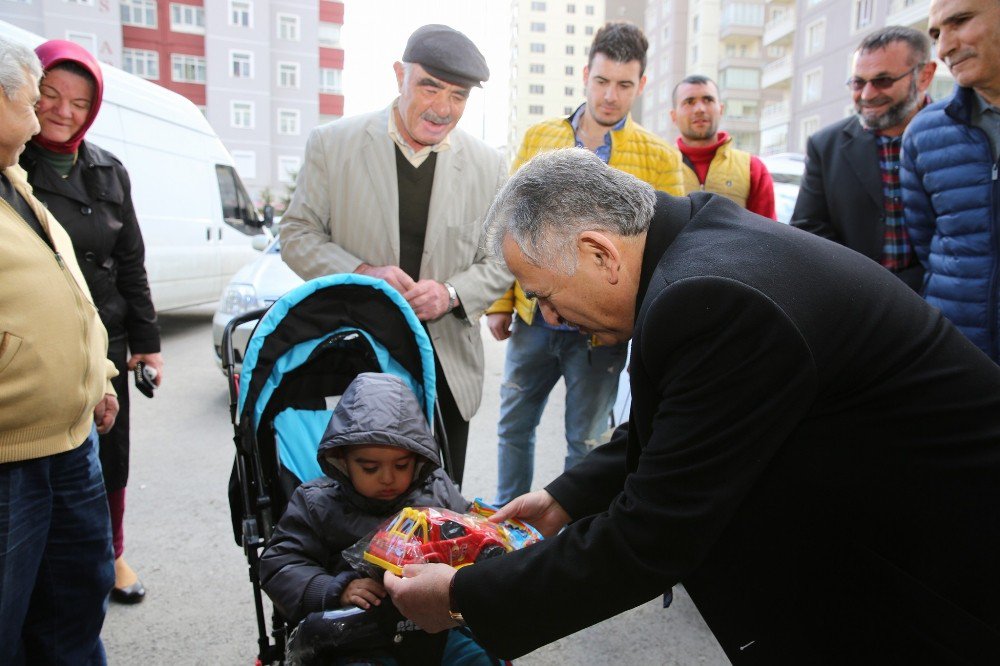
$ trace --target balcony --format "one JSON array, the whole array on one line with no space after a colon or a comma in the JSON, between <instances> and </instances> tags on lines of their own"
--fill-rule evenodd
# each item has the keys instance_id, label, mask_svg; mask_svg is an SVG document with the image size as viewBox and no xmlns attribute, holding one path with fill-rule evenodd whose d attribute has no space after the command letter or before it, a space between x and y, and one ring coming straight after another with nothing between
<instances>
[{"instance_id":1,"label":"balcony","mask_svg":"<svg viewBox=\"0 0 1000 666\"><path fill-rule=\"evenodd\" d=\"M782 101L765 105L762 109L760 125L764 129L780 125L787 125L790 120L790 104L786 101Z\"/></svg>"},{"instance_id":2,"label":"balcony","mask_svg":"<svg viewBox=\"0 0 1000 666\"><path fill-rule=\"evenodd\" d=\"M763 35L763 24L758 22L738 19L732 19L723 17L720 23L719 34L720 40L724 42L734 39L759 38Z\"/></svg>"},{"instance_id":3,"label":"balcony","mask_svg":"<svg viewBox=\"0 0 1000 666\"><path fill-rule=\"evenodd\" d=\"M720 73L725 70L731 68L745 68L760 69L764 64L764 60L758 56L735 56L721 55L718 64L718 69Z\"/></svg>"},{"instance_id":4,"label":"balcony","mask_svg":"<svg viewBox=\"0 0 1000 666\"><path fill-rule=\"evenodd\" d=\"M761 78L761 88L779 87L784 88L790 88L792 76L792 59L791 55L786 55L768 64L763 68Z\"/></svg>"},{"instance_id":5,"label":"balcony","mask_svg":"<svg viewBox=\"0 0 1000 666\"><path fill-rule=\"evenodd\" d=\"M927 23L930 0L891 0L889 8L889 12L886 19L886 25L902 25L921 29L925 27Z\"/></svg>"},{"instance_id":6,"label":"balcony","mask_svg":"<svg viewBox=\"0 0 1000 666\"><path fill-rule=\"evenodd\" d=\"M763 46L780 45L790 46L793 41L793 34L795 26L795 17L794 12L787 12L786 14L765 24L762 39Z\"/></svg>"}]
</instances>

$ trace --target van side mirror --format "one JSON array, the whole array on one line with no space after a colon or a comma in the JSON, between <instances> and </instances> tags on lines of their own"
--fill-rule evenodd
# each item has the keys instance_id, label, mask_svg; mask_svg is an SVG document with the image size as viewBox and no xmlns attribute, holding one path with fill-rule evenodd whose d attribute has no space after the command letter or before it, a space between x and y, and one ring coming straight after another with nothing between
<instances>
[{"instance_id":1,"label":"van side mirror","mask_svg":"<svg viewBox=\"0 0 1000 666\"><path fill-rule=\"evenodd\" d=\"M274 206L268 204L263 207L263 215L264 217L263 222L264 226L270 227L273 223L274 217Z\"/></svg>"}]
</instances>

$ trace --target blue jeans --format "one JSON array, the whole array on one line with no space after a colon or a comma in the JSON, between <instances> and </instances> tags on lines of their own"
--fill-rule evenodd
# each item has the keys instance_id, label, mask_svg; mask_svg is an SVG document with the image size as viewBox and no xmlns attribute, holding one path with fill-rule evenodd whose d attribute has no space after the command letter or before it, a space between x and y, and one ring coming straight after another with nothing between
<instances>
[{"instance_id":1,"label":"blue jeans","mask_svg":"<svg viewBox=\"0 0 1000 666\"><path fill-rule=\"evenodd\" d=\"M533 478L535 434L550 392L561 376L566 383L565 424L567 447L564 469L568 469L580 461L596 444L599 437L608 429L610 412L616 396L619 377L626 360L627 344L588 348L589 337L574 331L553 330L538 324L528 325L516 317L512 334L507 345L498 430L498 485L496 503L503 504L530 490Z\"/></svg>"},{"instance_id":2,"label":"blue jeans","mask_svg":"<svg viewBox=\"0 0 1000 666\"><path fill-rule=\"evenodd\" d=\"M99 457L97 435L95 430L78 448L61 454L0 465L0 664L35 664L104 665L106 661L100 634L107 608L108 596L115 580L109 514Z\"/></svg>"}]
</instances>

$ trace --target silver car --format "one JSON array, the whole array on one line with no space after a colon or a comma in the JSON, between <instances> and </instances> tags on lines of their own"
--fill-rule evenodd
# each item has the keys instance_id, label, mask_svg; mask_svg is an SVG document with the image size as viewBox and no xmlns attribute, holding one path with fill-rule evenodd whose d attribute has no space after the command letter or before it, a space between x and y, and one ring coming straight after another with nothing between
<instances>
[{"instance_id":1,"label":"silver car","mask_svg":"<svg viewBox=\"0 0 1000 666\"><path fill-rule=\"evenodd\" d=\"M302 279L297 275L282 261L280 253L280 241L275 238L264 249L257 259L241 268L232 278L223 292L213 319L213 341L217 364L222 367L221 347L223 331L230 320L239 315L256 309L268 307L288 291L303 283ZM232 336L236 363L235 371L240 373L243 354L256 322L248 322L238 327Z\"/></svg>"}]
</instances>

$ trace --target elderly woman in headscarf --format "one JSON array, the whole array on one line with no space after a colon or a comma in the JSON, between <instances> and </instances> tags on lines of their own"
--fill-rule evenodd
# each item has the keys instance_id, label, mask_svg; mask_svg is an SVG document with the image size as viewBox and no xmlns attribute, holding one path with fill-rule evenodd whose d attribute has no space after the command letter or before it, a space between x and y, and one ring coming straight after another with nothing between
<instances>
[{"instance_id":1,"label":"elderly woman in headscarf","mask_svg":"<svg viewBox=\"0 0 1000 666\"><path fill-rule=\"evenodd\" d=\"M114 382L121 408L113 429L100 437L100 453L113 529L116 580L111 599L124 603L136 603L144 599L145 589L124 558L123 518L129 462L129 414L128 373L141 361L157 371L156 385L162 378L159 331L144 264L144 245L131 198L130 182L126 169L114 155L84 139L100 108L103 91L103 77L97 60L82 47L69 41L51 40L35 48L44 69L36 113L41 129L21 155L20 164L27 172L36 197L44 202L72 239L77 258L109 336L108 355L120 372Z\"/></svg>"}]
</instances>

